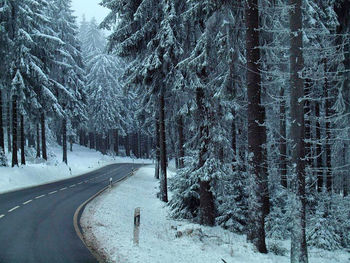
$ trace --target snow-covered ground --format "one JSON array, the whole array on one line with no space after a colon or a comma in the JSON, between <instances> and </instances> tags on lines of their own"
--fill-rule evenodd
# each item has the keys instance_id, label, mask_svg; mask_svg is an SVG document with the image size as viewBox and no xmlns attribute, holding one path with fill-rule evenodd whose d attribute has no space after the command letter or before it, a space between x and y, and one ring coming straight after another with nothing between
<instances>
[{"instance_id":1,"label":"snow-covered ground","mask_svg":"<svg viewBox=\"0 0 350 263\"><path fill-rule=\"evenodd\" d=\"M235 234L218 227L211 228L189 223L185 221L176 221L168 218L168 208L155 197L158 191L158 181L154 179L154 168L150 166L140 169L135 175L96 199L87 206L83 214L81 221L86 237L106 256L109 262L123 263L127 262L134 263L138 262L147 263L163 262L168 263L210 263L214 262L241 263L290 263L289 250L290 242L285 242L268 240L268 244L285 253L285 256L278 256L272 253L265 255L255 252L251 244L247 243L245 236ZM350 254L345 251L330 252L316 249L309 249L310 263L321 263L350 262ZM133 214L136 207L141 207L140 245L138 246L133 245Z\"/></svg>"},{"instance_id":2,"label":"snow-covered ground","mask_svg":"<svg viewBox=\"0 0 350 263\"><path fill-rule=\"evenodd\" d=\"M48 154L49 155L48 162L44 163L38 159L27 157L27 165L12 168L10 167L0 167L0 193L6 192L27 187L38 185L74 177L109 164L116 163L150 163L150 160L134 159L136 160L126 157L115 157L103 155L99 152L77 145L73 145L73 152L68 151L68 166L62 162L62 148L57 146L50 146ZM8 155L7 157L9 161L12 157Z\"/></svg>"}]
</instances>

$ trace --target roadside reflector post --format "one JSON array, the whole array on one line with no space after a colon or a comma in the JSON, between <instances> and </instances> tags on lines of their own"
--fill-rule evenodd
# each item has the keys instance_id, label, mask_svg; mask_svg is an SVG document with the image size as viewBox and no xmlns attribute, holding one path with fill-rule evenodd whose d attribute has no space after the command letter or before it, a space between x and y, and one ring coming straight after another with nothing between
<instances>
[{"instance_id":1,"label":"roadside reflector post","mask_svg":"<svg viewBox=\"0 0 350 263\"><path fill-rule=\"evenodd\" d=\"M140 207L139 207L135 209L134 216L134 238L133 240L135 245L139 245L139 239L140 223Z\"/></svg>"},{"instance_id":2,"label":"roadside reflector post","mask_svg":"<svg viewBox=\"0 0 350 263\"><path fill-rule=\"evenodd\" d=\"M113 181L112 176L109 181L109 188L112 188L112 179Z\"/></svg>"}]
</instances>

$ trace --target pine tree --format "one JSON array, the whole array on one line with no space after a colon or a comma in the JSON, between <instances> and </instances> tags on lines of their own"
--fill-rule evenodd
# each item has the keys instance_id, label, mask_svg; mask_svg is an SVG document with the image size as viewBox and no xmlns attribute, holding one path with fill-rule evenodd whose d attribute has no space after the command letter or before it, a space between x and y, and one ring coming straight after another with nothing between
<instances>
[{"instance_id":1,"label":"pine tree","mask_svg":"<svg viewBox=\"0 0 350 263\"><path fill-rule=\"evenodd\" d=\"M80 48L80 43L78 39L78 28L76 24L75 18L71 9L71 0L51 0L52 7L51 14L55 22L53 30L64 44L58 51L55 62L52 66L55 70L51 71L50 81L53 87L58 102L60 106L60 111L56 112L62 120L63 152L63 162L67 163L67 124L69 120L73 123L73 127L79 129L79 125L82 125L87 118L85 109L86 97L83 89L85 80L84 77L85 73L83 69L83 63Z\"/></svg>"}]
</instances>

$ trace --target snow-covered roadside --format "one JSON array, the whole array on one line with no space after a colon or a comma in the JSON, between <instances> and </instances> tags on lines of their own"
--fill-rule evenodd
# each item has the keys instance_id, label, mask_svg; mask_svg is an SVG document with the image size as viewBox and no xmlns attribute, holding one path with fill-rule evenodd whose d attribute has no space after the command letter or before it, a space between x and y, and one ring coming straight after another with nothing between
<instances>
[{"instance_id":1,"label":"snow-covered roadside","mask_svg":"<svg viewBox=\"0 0 350 263\"><path fill-rule=\"evenodd\" d=\"M18 189L47 183L74 177L112 163L149 163L152 161L148 160L136 159L134 160L128 157L115 157L104 155L99 152L77 145L73 145L73 152L68 151L68 166L62 163L62 149L59 147L50 147L49 152L49 160L45 163L36 163L37 159L30 160L28 157L27 164L28 165L11 168L12 167L0 167L0 193L11 191Z\"/></svg>"},{"instance_id":2,"label":"snow-covered roadside","mask_svg":"<svg viewBox=\"0 0 350 263\"><path fill-rule=\"evenodd\" d=\"M108 259L108 262L114 262L123 263L127 262L134 263L138 262L149 263L163 262L170 263L198 263L224 262L222 259L229 263L285 263L290 262L288 254L289 242L277 242L282 250L286 250L286 256L277 256L271 253L264 255L255 252L250 244L246 242L245 236L237 235L218 227L211 228L189 223L185 221L176 221L168 218L168 208L156 198L158 186L158 181L153 178L154 172L154 167L146 167L140 169L135 176L131 177L116 187L97 198L87 206L82 216L81 223L86 237L91 240ZM309 263L321 263L350 262L350 254L344 251L330 252L312 249L309 251L310 257ZM140 246L133 246L133 215L135 207L141 207ZM268 240L270 244L275 242Z\"/></svg>"}]
</instances>

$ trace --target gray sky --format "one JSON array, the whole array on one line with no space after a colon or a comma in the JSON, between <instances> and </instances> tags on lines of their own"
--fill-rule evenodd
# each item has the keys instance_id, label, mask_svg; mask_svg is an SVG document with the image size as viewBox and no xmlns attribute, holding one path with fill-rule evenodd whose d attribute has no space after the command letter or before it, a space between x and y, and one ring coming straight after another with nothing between
<instances>
[{"instance_id":1,"label":"gray sky","mask_svg":"<svg viewBox=\"0 0 350 263\"><path fill-rule=\"evenodd\" d=\"M94 16L99 24L109 12L109 9L99 6L100 0L72 0L72 9L74 10L79 22L82 20L82 15L85 14L86 18L89 21Z\"/></svg>"}]
</instances>

